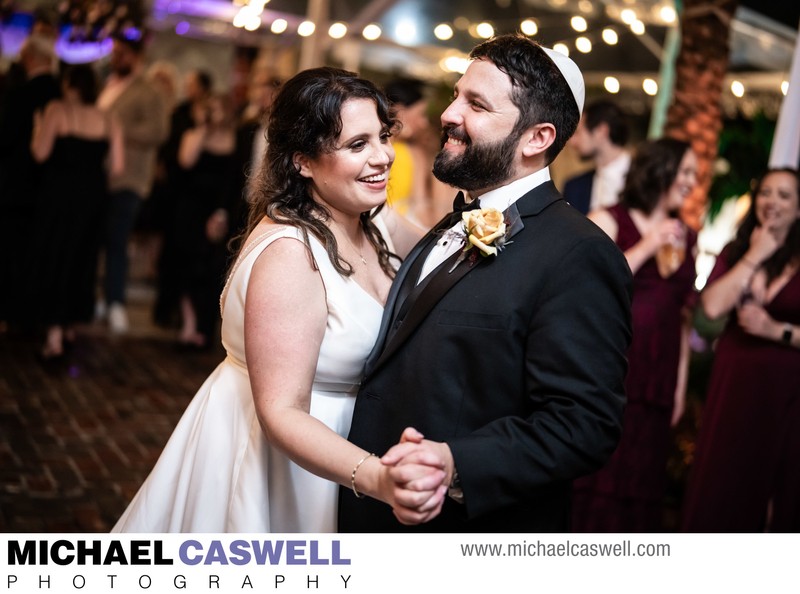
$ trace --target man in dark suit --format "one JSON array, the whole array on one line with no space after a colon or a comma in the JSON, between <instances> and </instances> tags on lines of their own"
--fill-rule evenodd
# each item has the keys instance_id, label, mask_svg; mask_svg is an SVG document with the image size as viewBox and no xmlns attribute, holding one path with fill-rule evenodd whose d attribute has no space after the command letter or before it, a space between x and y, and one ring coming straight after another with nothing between
<instances>
[{"instance_id":1,"label":"man in dark suit","mask_svg":"<svg viewBox=\"0 0 800 594\"><path fill-rule=\"evenodd\" d=\"M563 193L564 199L583 214L587 214L593 210L610 207L618 202L630 164L630 156L625 147L629 136L629 129L626 116L619 106L607 100L597 100L586 107L576 130L569 143L582 161L592 161L595 167L589 171L574 177L566 181Z\"/></svg>"},{"instance_id":2,"label":"man in dark suit","mask_svg":"<svg viewBox=\"0 0 800 594\"><path fill-rule=\"evenodd\" d=\"M353 470L351 489L340 490L339 530L346 532L411 530L457 532L567 531L571 480L602 466L619 439L624 398L625 354L630 338L630 271L621 252L604 234L563 200L550 180L548 167L577 126L584 95L582 75L571 60L520 35L505 35L483 43L472 51L473 62L455 87L455 99L442 115L444 145L433 168L438 179L467 191L468 206L502 210L508 227L497 255L481 256L476 248L464 253L459 212L444 219L415 247L399 271L387 302L382 328L357 399L349 440L384 457L360 460ZM441 491L449 490L437 517L415 529L400 525L389 507L358 494L358 465L393 464L393 479L401 485L404 465L422 465L423 456L434 456L445 471ZM406 427L416 427L426 439L405 432L403 441L393 447Z\"/></svg>"}]
</instances>

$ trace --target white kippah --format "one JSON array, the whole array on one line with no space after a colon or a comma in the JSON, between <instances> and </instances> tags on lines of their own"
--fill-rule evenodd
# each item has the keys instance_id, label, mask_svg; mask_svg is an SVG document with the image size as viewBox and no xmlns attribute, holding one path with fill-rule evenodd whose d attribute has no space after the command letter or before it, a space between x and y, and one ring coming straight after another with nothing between
<instances>
[{"instance_id":1,"label":"white kippah","mask_svg":"<svg viewBox=\"0 0 800 594\"><path fill-rule=\"evenodd\" d=\"M561 73L571 90L577 105L580 114L583 109L585 97L585 84L581 73L578 67L573 60L561 53L546 47L540 46L555 64Z\"/></svg>"}]
</instances>

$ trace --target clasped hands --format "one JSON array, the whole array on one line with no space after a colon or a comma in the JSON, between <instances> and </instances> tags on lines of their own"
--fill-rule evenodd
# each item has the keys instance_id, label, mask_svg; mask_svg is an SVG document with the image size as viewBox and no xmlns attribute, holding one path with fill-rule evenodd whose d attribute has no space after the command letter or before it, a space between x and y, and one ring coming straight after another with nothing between
<instances>
[{"instance_id":1,"label":"clasped hands","mask_svg":"<svg viewBox=\"0 0 800 594\"><path fill-rule=\"evenodd\" d=\"M453 458L448 445L444 443L425 440L422 434L410 426L404 430L398 443L387 451L379 460L387 471L383 474L388 483L385 487L389 494L388 499L394 514L400 523L407 525L422 524L435 518L441 511L454 470Z\"/></svg>"}]
</instances>

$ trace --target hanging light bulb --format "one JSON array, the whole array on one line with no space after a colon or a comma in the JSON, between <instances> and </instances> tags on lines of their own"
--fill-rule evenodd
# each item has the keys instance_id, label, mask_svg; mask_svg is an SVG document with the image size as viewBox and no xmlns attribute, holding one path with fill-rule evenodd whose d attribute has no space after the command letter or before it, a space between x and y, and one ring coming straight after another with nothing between
<instances>
[{"instance_id":1,"label":"hanging light bulb","mask_svg":"<svg viewBox=\"0 0 800 594\"><path fill-rule=\"evenodd\" d=\"M628 8L623 10L622 10L620 14L620 18L625 24L629 25L637 19L637 15L633 9Z\"/></svg>"},{"instance_id":2,"label":"hanging light bulb","mask_svg":"<svg viewBox=\"0 0 800 594\"><path fill-rule=\"evenodd\" d=\"M650 78L643 79L642 87L645 93L650 96L655 96L658 91L658 85L655 80Z\"/></svg>"},{"instance_id":3,"label":"hanging light bulb","mask_svg":"<svg viewBox=\"0 0 800 594\"><path fill-rule=\"evenodd\" d=\"M738 98L742 98L745 93L745 89L744 85L741 81L737 80L733 80L731 84L731 90L732 94Z\"/></svg>"},{"instance_id":4,"label":"hanging light bulb","mask_svg":"<svg viewBox=\"0 0 800 594\"><path fill-rule=\"evenodd\" d=\"M488 39L494 36L494 27L490 23L486 22L480 22L476 28L476 32L479 37L484 39Z\"/></svg>"},{"instance_id":5,"label":"hanging light bulb","mask_svg":"<svg viewBox=\"0 0 800 594\"><path fill-rule=\"evenodd\" d=\"M454 34L452 27L445 23L443 23L436 26L434 30L434 34L437 39L444 41L448 40L452 38Z\"/></svg>"},{"instance_id":6,"label":"hanging light bulb","mask_svg":"<svg viewBox=\"0 0 800 594\"><path fill-rule=\"evenodd\" d=\"M575 39L575 45L578 50L583 53L590 53L592 49L592 42L586 37L582 36Z\"/></svg>"},{"instance_id":7,"label":"hanging light bulb","mask_svg":"<svg viewBox=\"0 0 800 594\"><path fill-rule=\"evenodd\" d=\"M643 22L637 19L630 23L630 27L632 32L637 35L643 35L645 32L645 26Z\"/></svg>"},{"instance_id":8,"label":"hanging light bulb","mask_svg":"<svg viewBox=\"0 0 800 594\"><path fill-rule=\"evenodd\" d=\"M783 80L780 87L782 93L785 97L788 93L789 85L789 83L787 80Z\"/></svg>"},{"instance_id":9,"label":"hanging light bulb","mask_svg":"<svg viewBox=\"0 0 800 594\"><path fill-rule=\"evenodd\" d=\"M605 28L602 32L602 38L605 43L609 45L616 45L618 42L618 34L614 29L610 28Z\"/></svg>"},{"instance_id":10,"label":"hanging light bulb","mask_svg":"<svg viewBox=\"0 0 800 594\"><path fill-rule=\"evenodd\" d=\"M272 33L277 34L281 34L287 30L288 26L288 22L285 19L279 18L272 22L270 29Z\"/></svg>"},{"instance_id":11,"label":"hanging light bulb","mask_svg":"<svg viewBox=\"0 0 800 594\"><path fill-rule=\"evenodd\" d=\"M562 43L556 43L552 48L553 50L563 54L563 55L568 56L569 56L569 49L566 44Z\"/></svg>"},{"instance_id":12,"label":"hanging light bulb","mask_svg":"<svg viewBox=\"0 0 800 594\"><path fill-rule=\"evenodd\" d=\"M332 24L329 28L328 33L331 38L336 39L340 39L344 37L347 33L347 26L343 23L337 22Z\"/></svg>"},{"instance_id":13,"label":"hanging light bulb","mask_svg":"<svg viewBox=\"0 0 800 594\"><path fill-rule=\"evenodd\" d=\"M674 8L668 5L664 5L659 9L659 14L664 23L670 24L674 23L677 19L677 14Z\"/></svg>"},{"instance_id":14,"label":"hanging light bulb","mask_svg":"<svg viewBox=\"0 0 800 594\"><path fill-rule=\"evenodd\" d=\"M604 80L604 87L607 92L614 94L618 93L620 89L620 85L619 80L615 77L611 76L607 76Z\"/></svg>"},{"instance_id":15,"label":"hanging light bulb","mask_svg":"<svg viewBox=\"0 0 800 594\"><path fill-rule=\"evenodd\" d=\"M372 41L377 40L381 35L382 31L380 27L375 23L371 23L364 27L362 32L362 36L366 39Z\"/></svg>"},{"instance_id":16,"label":"hanging light bulb","mask_svg":"<svg viewBox=\"0 0 800 594\"><path fill-rule=\"evenodd\" d=\"M311 35L315 32L316 27L314 23L310 21L302 21L298 27L297 34L303 37L307 37Z\"/></svg>"},{"instance_id":17,"label":"hanging light bulb","mask_svg":"<svg viewBox=\"0 0 800 594\"><path fill-rule=\"evenodd\" d=\"M520 29L524 35L531 36L535 36L538 32L538 25L533 19L527 19L521 22Z\"/></svg>"},{"instance_id":18,"label":"hanging light bulb","mask_svg":"<svg viewBox=\"0 0 800 594\"><path fill-rule=\"evenodd\" d=\"M581 16L573 16L570 21L570 23L573 29L578 32L583 32L587 30L588 26L587 22L585 18Z\"/></svg>"}]
</instances>

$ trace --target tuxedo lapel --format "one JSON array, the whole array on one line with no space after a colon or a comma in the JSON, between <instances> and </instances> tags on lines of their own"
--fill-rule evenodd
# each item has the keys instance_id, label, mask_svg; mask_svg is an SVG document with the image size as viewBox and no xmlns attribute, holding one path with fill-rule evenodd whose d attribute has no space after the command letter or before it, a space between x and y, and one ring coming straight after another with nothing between
<instances>
[{"instance_id":1,"label":"tuxedo lapel","mask_svg":"<svg viewBox=\"0 0 800 594\"><path fill-rule=\"evenodd\" d=\"M384 309L384 313L376 342L365 364L365 374L369 373L383 350L389 331L393 324L397 310L413 290L426 257L439 237L439 233L450 220L449 214L419 241L406 258L398 271L391 288Z\"/></svg>"},{"instance_id":2,"label":"tuxedo lapel","mask_svg":"<svg viewBox=\"0 0 800 594\"><path fill-rule=\"evenodd\" d=\"M397 324L393 322L386 338L386 343L370 371L380 366L382 362L388 359L425 318L438 301L459 281L475 267L489 262L483 262L484 258L478 257L479 261L473 264L468 259L456 266L452 272L448 272L461 254L461 249L443 262L424 279L408 296L403 319L397 320L399 327L393 328Z\"/></svg>"}]
</instances>

